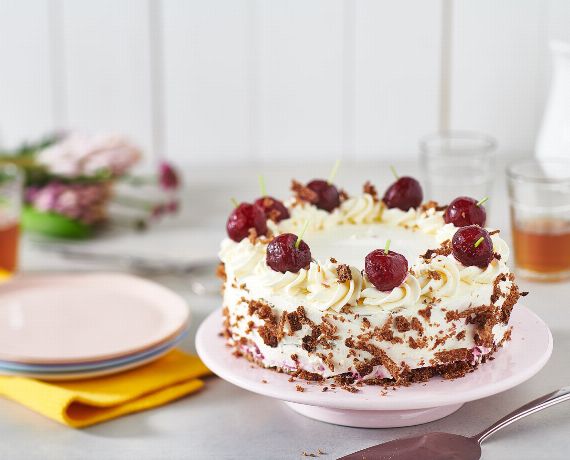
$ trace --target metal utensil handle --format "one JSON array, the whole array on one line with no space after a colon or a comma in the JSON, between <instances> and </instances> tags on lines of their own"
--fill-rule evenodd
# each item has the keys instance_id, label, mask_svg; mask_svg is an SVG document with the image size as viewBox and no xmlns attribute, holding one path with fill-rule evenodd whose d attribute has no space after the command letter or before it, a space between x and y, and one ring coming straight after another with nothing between
<instances>
[{"instance_id":1,"label":"metal utensil handle","mask_svg":"<svg viewBox=\"0 0 570 460\"><path fill-rule=\"evenodd\" d=\"M570 386L568 386L538 398L521 407L499 420L489 427L473 437L475 439L480 443L501 429L520 419L556 404L570 399Z\"/></svg>"}]
</instances>

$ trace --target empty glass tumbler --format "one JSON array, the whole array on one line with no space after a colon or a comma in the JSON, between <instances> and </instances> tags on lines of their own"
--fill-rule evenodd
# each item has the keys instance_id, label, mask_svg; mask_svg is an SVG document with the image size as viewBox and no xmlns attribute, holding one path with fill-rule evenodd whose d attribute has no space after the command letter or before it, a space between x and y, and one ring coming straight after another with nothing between
<instances>
[{"instance_id":1,"label":"empty glass tumbler","mask_svg":"<svg viewBox=\"0 0 570 460\"><path fill-rule=\"evenodd\" d=\"M441 204L446 204L458 196L468 196L478 200L490 195L492 191L493 180L495 175L494 164L494 156L496 148L496 141L488 135L473 132L453 131L438 133L426 136L420 142L420 150L424 184L426 188L426 196L437 201Z\"/></svg>"}]
</instances>

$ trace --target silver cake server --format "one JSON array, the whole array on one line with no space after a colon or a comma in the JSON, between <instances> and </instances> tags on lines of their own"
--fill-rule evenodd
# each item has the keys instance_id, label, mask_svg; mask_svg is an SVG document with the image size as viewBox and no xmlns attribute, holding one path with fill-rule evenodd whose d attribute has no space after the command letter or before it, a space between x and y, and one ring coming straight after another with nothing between
<instances>
[{"instance_id":1,"label":"silver cake server","mask_svg":"<svg viewBox=\"0 0 570 460\"><path fill-rule=\"evenodd\" d=\"M421 459L426 460L475 460L481 458L481 443L499 430L527 416L556 404L570 399L570 386L568 386L543 396L523 406L504 417L477 435L469 437L448 433L434 432L415 437L398 439L374 446L348 455L337 460L413 460Z\"/></svg>"}]
</instances>

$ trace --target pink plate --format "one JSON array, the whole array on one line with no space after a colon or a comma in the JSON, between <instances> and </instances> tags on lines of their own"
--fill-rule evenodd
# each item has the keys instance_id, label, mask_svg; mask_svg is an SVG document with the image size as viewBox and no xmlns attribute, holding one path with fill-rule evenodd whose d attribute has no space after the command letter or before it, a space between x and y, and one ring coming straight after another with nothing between
<instances>
[{"instance_id":1,"label":"pink plate","mask_svg":"<svg viewBox=\"0 0 570 460\"><path fill-rule=\"evenodd\" d=\"M143 351L157 346L175 337L188 325L189 311L186 302L180 296L155 283L129 275L108 273L42 276L38 275L21 275L0 286L0 360L31 364L65 364L91 362L116 358Z\"/></svg>"},{"instance_id":2,"label":"pink plate","mask_svg":"<svg viewBox=\"0 0 570 460\"><path fill-rule=\"evenodd\" d=\"M201 324L196 337L196 345L199 356L212 371L225 380L250 391L285 401L294 410L306 416L326 422L348 426L377 428L407 426L429 422L447 416L460 408L463 403L493 395L514 387L535 375L546 363L551 355L553 343L551 334L545 323L529 309L518 304L512 314L510 323L513 327L512 340L495 354L495 359L480 366L476 371L456 380L445 380L437 376L426 383L414 384L408 387L400 387L384 396L380 396L381 386L363 386L358 393L352 393L339 389L322 392L322 386L300 380L290 383L288 375L253 366L246 359L234 357L222 338L218 335L222 327L221 309L214 312ZM295 389L299 383L305 388L303 393Z\"/></svg>"}]
</instances>

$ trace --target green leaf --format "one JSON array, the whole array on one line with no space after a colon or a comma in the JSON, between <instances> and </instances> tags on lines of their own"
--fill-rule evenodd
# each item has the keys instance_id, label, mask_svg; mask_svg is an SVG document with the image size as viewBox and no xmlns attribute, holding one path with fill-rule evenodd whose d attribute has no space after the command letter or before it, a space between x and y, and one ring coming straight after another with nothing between
<instances>
[{"instance_id":1,"label":"green leaf","mask_svg":"<svg viewBox=\"0 0 570 460\"><path fill-rule=\"evenodd\" d=\"M71 219L60 214L49 212L42 212L30 206L24 206L22 213L22 226L24 230L53 237L69 239L84 239L92 236L93 228L79 221Z\"/></svg>"}]
</instances>

